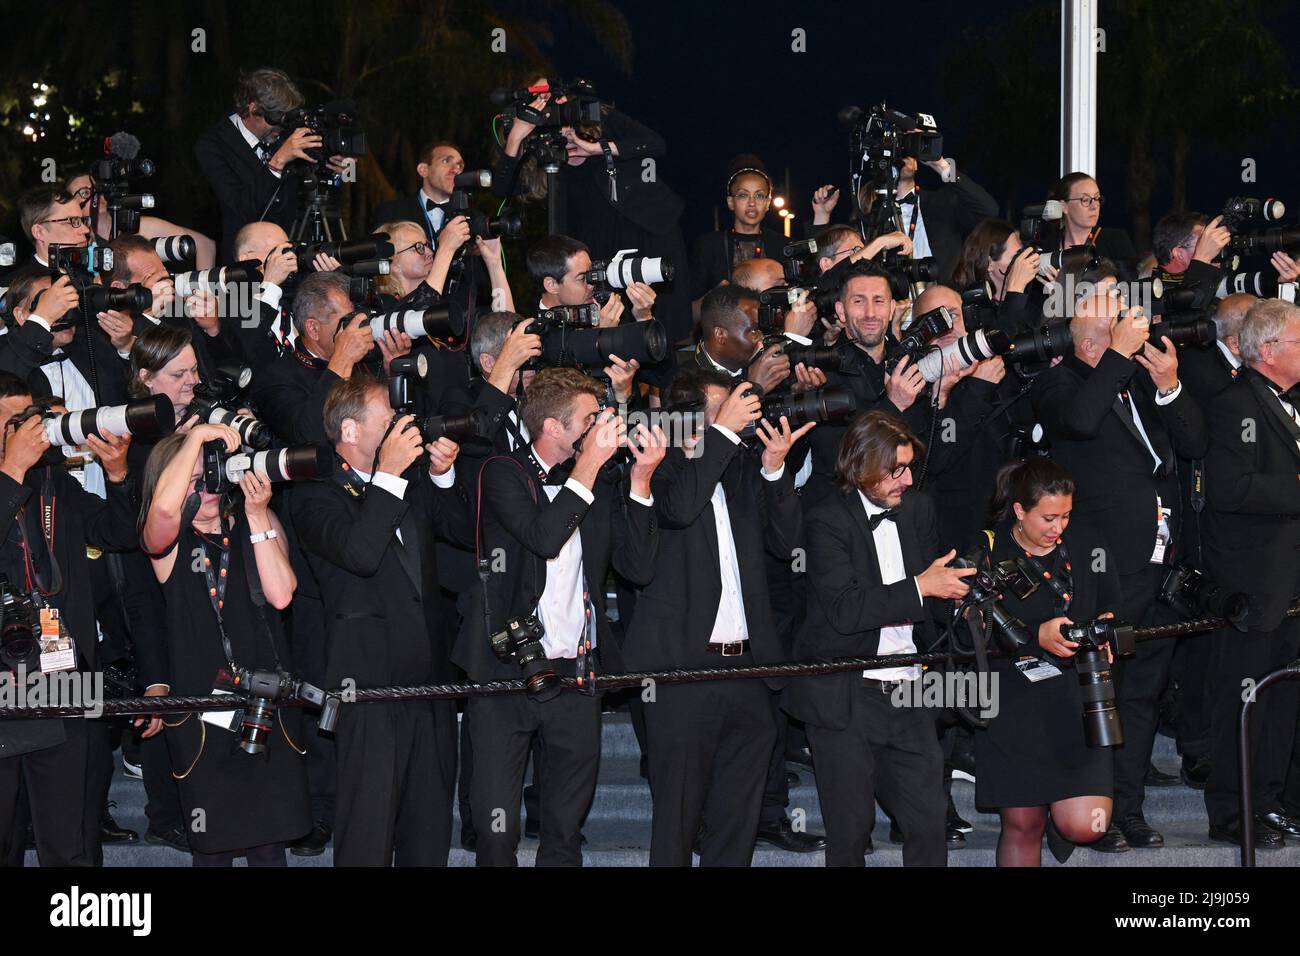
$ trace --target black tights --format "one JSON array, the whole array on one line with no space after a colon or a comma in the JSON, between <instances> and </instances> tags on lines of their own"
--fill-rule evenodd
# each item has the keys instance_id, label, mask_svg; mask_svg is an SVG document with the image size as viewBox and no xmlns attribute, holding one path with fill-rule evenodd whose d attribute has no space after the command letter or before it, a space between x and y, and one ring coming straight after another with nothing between
<instances>
[{"instance_id":1,"label":"black tights","mask_svg":"<svg viewBox=\"0 0 1300 956\"><path fill-rule=\"evenodd\" d=\"M1048 818L1049 806L1005 807L1000 809L1001 829L997 846L996 861L998 866L1040 866L1042 842ZM1050 805L1051 819L1058 832L1073 843L1082 845L1094 842L1103 836L1110 824L1112 801L1110 797L1086 796L1058 801Z\"/></svg>"},{"instance_id":2,"label":"black tights","mask_svg":"<svg viewBox=\"0 0 1300 956\"><path fill-rule=\"evenodd\" d=\"M286 867L285 843L273 843L248 848L243 850L215 853L192 852L192 867L227 868L232 867L235 856L246 855L248 867Z\"/></svg>"}]
</instances>

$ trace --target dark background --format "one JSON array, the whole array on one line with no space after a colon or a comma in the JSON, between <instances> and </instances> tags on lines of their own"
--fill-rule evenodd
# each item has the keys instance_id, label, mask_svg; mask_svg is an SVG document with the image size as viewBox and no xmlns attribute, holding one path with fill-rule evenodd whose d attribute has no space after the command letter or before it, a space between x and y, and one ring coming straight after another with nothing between
<instances>
[{"instance_id":1,"label":"dark background","mask_svg":"<svg viewBox=\"0 0 1300 956\"><path fill-rule=\"evenodd\" d=\"M56 4L0 3L0 63L0 233L17 234L14 200L23 188L39 183L43 159L53 157L61 176L83 169L103 137L122 128L136 134L161 171L148 186L159 198L159 215L217 236L215 204L193 161L192 144L202 129L227 113L238 68L275 64L293 75L311 103L354 98L372 146L344 200L351 226L361 226L376 203L413 188L416 150L426 140L446 137L461 143L469 166L488 165L491 154L489 89L521 80L532 69L592 80L602 97L663 134L670 148L658 171L688 202L682 229L688 240L728 219L722 200L728 160L739 152L759 154L799 218L809 218L811 191L824 182L847 182L847 136L834 117L843 105L880 102L935 115L945 136L945 152L998 199L1005 214L1040 199L1059 173L1059 4L1038 2L800 5L758 0L741 3L519 2L251 2L134 0L112 5L75 1ZM1177 4L1114 0L1099 7L1106 51L1100 53L1098 178L1107 200L1102 222L1131 228L1140 247L1149 240L1150 224L1171 207L1216 211L1228 195L1278 196L1300 210L1293 186L1297 107L1297 6L1270 0L1181 0ZM544 228L544 209L528 207L529 236ZM492 29L505 29L507 53L490 52ZM31 104L36 82L52 86L43 108ZM1257 183L1242 183L1242 160L1255 159ZM806 52L792 52L792 29L806 30ZM206 51L192 52L192 30L203 29Z\"/></svg>"}]
</instances>

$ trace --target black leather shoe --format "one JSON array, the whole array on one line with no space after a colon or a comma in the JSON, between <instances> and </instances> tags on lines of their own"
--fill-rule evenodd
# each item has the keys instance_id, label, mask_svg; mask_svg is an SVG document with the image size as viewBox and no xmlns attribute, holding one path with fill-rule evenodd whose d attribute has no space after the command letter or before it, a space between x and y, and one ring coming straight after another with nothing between
<instances>
[{"instance_id":1,"label":"black leather shoe","mask_svg":"<svg viewBox=\"0 0 1300 956\"><path fill-rule=\"evenodd\" d=\"M289 845L289 850L293 855L301 857L312 857L321 855L332 836L332 828L321 821L316 821L308 834Z\"/></svg>"},{"instance_id":2,"label":"black leather shoe","mask_svg":"<svg viewBox=\"0 0 1300 956\"><path fill-rule=\"evenodd\" d=\"M949 796L948 804L946 825L949 830L955 830L964 834L973 832L973 825L959 815L951 798Z\"/></svg>"},{"instance_id":3,"label":"black leather shoe","mask_svg":"<svg viewBox=\"0 0 1300 956\"><path fill-rule=\"evenodd\" d=\"M1255 819L1257 823L1287 836L1300 838L1300 820L1280 811L1272 811L1265 813L1255 813Z\"/></svg>"},{"instance_id":4,"label":"black leather shoe","mask_svg":"<svg viewBox=\"0 0 1300 956\"><path fill-rule=\"evenodd\" d=\"M1049 850L1058 863L1065 864L1076 849L1077 845L1063 836L1055 826L1053 821L1049 814L1046 825L1046 839Z\"/></svg>"},{"instance_id":5,"label":"black leather shoe","mask_svg":"<svg viewBox=\"0 0 1300 956\"><path fill-rule=\"evenodd\" d=\"M146 830L144 838L146 844L158 846L166 846L186 853L190 852L187 836L180 828L171 828L166 830L156 831L151 829Z\"/></svg>"},{"instance_id":6,"label":"black leather shoe","mask_svg":"<svg viewBox=\"0 0 1300 956\"><path fill-rule=\"evenodd\" d=\"M1165 787L1173 787L1178 785L1181 778L1177 775L1165 773L1151 764L1148 769L1144 778L1144 786L1160 788Z\"/></svg>"},{"instance_id":7,"label":"black leather shoe","mask_svg":"<svg viewBox=\"0 0 1300 956\"><path fill-rule=\"evenodd\" d=\"M476 833L475 829L462 827L460 837L460 842L463 849L469 852L476 852Z\"/></svg>"},{"instance_id":8,"label":"black leather shoe","mask_svg":"<svg viewBox=\"0 0 1300 956\"><path fill-rule=\"evenodd\" d=\"M1181 779L1186 786L1196 790L1204 790L1210 774L1211 766L1208 760L1204 758L1184 758L1180 772Z\"/></svg>"},{"instance_id":9,"label":"black leather shoe","mask_svg":"<svg viewBox=\"0 0 1300 956\"><path fill-rule=\"evenodd\" d=\"M1255 837L1254 842L1256 849L1271 850L1283 848L1286 844L1282 834L1266 826L1257 826L1255 830ZM1231 844L1240 847L1242 843L1242 835L1239 826L1221 826L1211 825L1208 832L1209 839L1216 842Z\"/></svg>"},{"instance_id":10,"label":"black leather shoe","mask_svg":"<svg viewBox=\"0 0 1300 956\"><path fill-rule=\"evenodd\" d=\"M820 834L794 831L789 821L784 819L778 823L760 826L757 835L757 843L774 847L789 852L804 853L817 852L826 848L826 838Z\"/></svg>"},{"instance_id":11,"label":"black leather shoe","mask_svg":"<svg viewBox=\"0 0 1300 956\"><path fill-rule=\"evenodd\" d=\"M1128 852L1131 848L1124 835L1113 822L1102 838L1088 845L1092 849L1099 852L1110 853Z\"/></svg>"},{"instance_id":12,"label":"black leather shoe","mask_svg":"<svg viewBox=\"0 0 1300 956\"><path fill-rule=\"evenodd\" d=\"M1142 849L1152 849L1164 847L1163 836L1146 822L1142 817L1138 816L1119 821L1118 825L1124 839L1130 847Z\"/></svg>"},{"instance_id":13,"label":"black leather shoe","mask_svg":"<svg viewBox=\"0 0 1300 956\"><path fill-rule=\"evenodd\" d=\"M966 843L966 835L961 831L951 827L946 828L946 845L948 849L952 850L965 848Z\"/></svg>"},{"instance_id":14,"label":"black leather shoe","mask_svg":"<svg viewBox=\"0 0 1300 956\"><path fill-rule=\"evenodd\" d=\"M787 787L798 787L801 781L799 775L792 771L787 771L786 774Z\"/></svg>"},{"instance_id":15,"label":"black leather shoe","mask_svg":"<svg viewBox=\"0 0 1300 956\"><path fill-rule=\"evenodd\" d=\"M107 807L101 819L100 828L100 841L102 845L124 845L135 844L139 842L139 836L137 832L123 827L116 822ZM109 807L115 807L114 803L110 802Z\"/></svg>"},{"instance_id":16,"label":"black leather shoe","mask_svg":"<svg viewBox=\"0 0 1300 956\"><path fill-rule=\"evenodd\" d=\"M975 783L975 760L973 752L968 751L954 754L949 765L949 771L952 778Z\"/></svg>"}]
</instances>

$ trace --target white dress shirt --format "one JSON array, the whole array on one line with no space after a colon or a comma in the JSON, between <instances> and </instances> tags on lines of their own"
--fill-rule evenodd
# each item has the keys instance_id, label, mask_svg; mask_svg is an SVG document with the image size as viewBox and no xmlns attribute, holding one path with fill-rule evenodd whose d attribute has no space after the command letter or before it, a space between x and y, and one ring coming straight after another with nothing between
<instances>
[{"instance_id":1,"label":"white dress shirt","mask_svg":"<svg viewBox=\"0 0 1300 956\"><path fill-rule=\"evenodd\" d=\"M1128 406L1131 410L1134 423L1154 462L1154 468L1160 468L1163 462L1160 456L1155 450L1150 440L1133 397L1130 392ZM1167 396L1156 395L1155 401L1157 405L1167 405L1176 399L1181 392L1181 382L1179 382Z\"/></svg>"},{"instance_id":2,"label":"white dress shirt","mask_svg":"<svg viewBox=\"0 0 1300 956\"><path fill-rule=\"evenodd\" d=\"M1233 354L1231 350L1222 340L1216 339L1215 345L1221 352L1229 364L1230 368L1235 371L1240 369L1242 365L1241 361Z\"/></svg>"},{"instance_id":3,"label":"white dress shirt","mask_svg":"<svg viewBox=\"0 0 1300 956\"><path fill-rule=\"evenodd\" d=\"M911 235L913 245L912 258L917 259L928 257L933 255L926 230L923 214L920 210L919 201L919 194L914 187L907 195L915 195L918 201L914 203L900 203L899 207L902 223L902 232L908 235L913 217L917 217L916 230Z\"/></svg>"},{"instance_id":4,"label":"white dress shirt","mask_svg":"<svg viewBox=\"0 0 1300 956\"><path fill-rule=\"evenodd\" d=\"M900 582L906 575L896 520L883 520L873 530L873 539L881 574L881 583L886 585ZM880 629L878 655L903 654L915 654L917 650L913 640L913 623L885 626ZM885 668L863 671L863 677L883 681L914 680L920 677L921 669L918 664L905 667ZM869 518L887 509L875 505L859 490L860 500ZM913 577L919 599L923 602L919 585Z\"/></svg>"},{"instance_id":5,"label":"white dress shirt","mask_svg":"<svg viewBox=\"0 0 1300 956\"><path fill-rule=\"evenodd\" d=\"M431 209L427 207L429 202L438 203L433 198L427 195L421 187L418 194L421 208L428 223L431 227L435 237L434 241L436 245L436 236L444 224L445 212L443 208L437 206Z\"/></svg>"},{"instance_id":6,"label":"white dress shirt","mask_svg":"<svg viewBox=\"0 0 1300 956\"><path fill-rule=\"evenodd\" d=\"M578 643L584 636L586 625L584 595L585 579L582 544L579 526L575 526L560 551L546 562L546 583L538 604L537 615L544 628L542 644L548 659L576 659ZM562 487L570 489L590 506L594 501L594 495L585 485L570 476ZM543 489L550 501L554 501L562 486L544 485ZM548 475L552 465L544 461L534 447L532 456Z\"/></svg>"},{"instance_id":7,"label":"white dress shirt","mask_svg":"<svg viewBox=\"0 0 1300 956\"><path fill-rule=\"evenodd\" d=\"M261 160L263 151L267 154L265 164L268 171L277 178L281 177L282 173L269 166L269 159L272 154L268 147L259 140L244 124L241 117L236 113L232 113L229 117L249 147L255 151Z\"/></svg>"},{"instance_id":8,"label":"white dress shirt","mask_svg":"<svg viewBox=\"0 0 1300 956\"><path fill-rule=\"evenodd\" d=\"M728 643L749 639L737 554L730 521L726 495L721 480L714 488L711 500L719 557L721 591L719 604L709 643ZM712 427L737 445L741 440L735 433L723 426L715 424ZM782 477L784 470L784 466L772 473L761 472L763 479L774 481Z\"/></svg>"}]
</instances>

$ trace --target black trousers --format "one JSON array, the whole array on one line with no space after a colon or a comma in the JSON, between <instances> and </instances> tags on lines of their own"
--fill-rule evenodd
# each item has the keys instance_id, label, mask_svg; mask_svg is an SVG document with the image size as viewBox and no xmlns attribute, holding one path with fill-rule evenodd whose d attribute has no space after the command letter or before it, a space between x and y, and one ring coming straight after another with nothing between
<instances>
[{"instance_id":1,"label":"black trousers","mask_svg":"<svg viewBox=\"0 0 1300 956\"><path fill-rule=\"evenodd\" d=\"M703 823L700 866L749 866L752 860L764 790L775 737L771 690L760 680L738 680L657 686L654 702L645 704L653 811L650 862L651 866L691 866L693 843Z\"/></svg>"},{"instance_id":2,"label":"black trousers","mask_svg":"<svg viewBox=\"0 0 1300 956\"><path fill-rule=\"evenodd\" d=\"M540 777L540 840L536 861L538 866L582 866L582 824L594 797L599 766L601 730L601 697L566 691L543 704L520 694L497 698L474 697L468 701L465 718L473 744L474 768L469 788L476 840L477 866L516 866L524 772L535 736L540 738L546 770Z\"/></svg>"},{"instance_id":3,"label":"black trousers","mask_svg":"<svg viewBox=\"0 0 1300 956\"><path fill-rule=\"evenodd\" d=\"M1125 742L1114 750L1114 819L1118 821L1142 815L1145 780L1159 723L1159 698L1168 680L1175 646L1172 640L1138 642L1136 655L1126 658L1117 658L1112 665L1117 710ZM1118 618L1138 627L1177 622L1179 616L1156 600L1166 568L1159 565L1149 565L1141 571L1120 576L1122 603Z\"/></svg>"},{"instance_id":4,"label":"black trousers","mask_svg":"<svg viewBox=\"0 0 1300 956\"><path fill-rule=\"evenodd\" d=\"M875 822L875 797L889 806L903 835L903 861L905 866L946 866L947 856L945 828L947 799L942 783L943 755L936 733L933 709L917 707L897 707L879 682L863 680L852 689L849 724L841 730L807 725L828 844L825 865L864 867L866 846Z\"/></svg>"},{"instance_id":5,"label":"black trousers","mask_svg":"<svg viewBox=\"0 0 1300 956\"><path fill-rule=\"evenodd\" d=\"M143 782L146 794L145 811L150 832L159 833L178 828L183 834L186 829L177 783L172 776L172 767L164 735L160 733L150 738L140 740L139 749Z\"/></svg>"},{"instance_id":6,"label":"black trousers","mask_svg":"<svg viewBox=\"0 0 1300 956\"><path fill-rule=\"evenodd\" d=\"M113 757L116 739L121 729L112 722L101 719L85 720L86 748L87 763L83 804L83 823L85 831L85 845L93 866L103 866L103 857L100 839L101 823L106 812L108 796L115 764Z\"/></svg>"},{"instance_id":7,"label":"black trousers","mask_svg":"<svg viewBox=\"0 0 1300 956\"><path fill-rule=\"evenodd\" d=\"M88 760L88 721L83 718L67 718L63 722L68 737L62 743L36 751L0 760L0 865L8 865L15 849L14 841L25 841L26 832L13 827L20 786L26 789L36 842L38 858L42 866L92 866L94 848L86 842L86 780Z\"/></svg>"},{"instance_id":8,"label":"black trousers","mask_svg":"<svg viewBox=\"0 0 1300 956\"><path fill-rule=\"evenodd\" d=\"M446 701L397 703L343 708L337 725L338 791L333 858L336 866L446 866L449 851L456 772L456 727L454 705Z\"/></svg>"},{"instance_id":9,"label":"black trousers","mask_svg":"<svg viewBox=\"0 0 1300 956\"><path fill-rule=\"evenodd\" d=\"M1235 826L1240 820L1238 727L1241 708L1251 682L1258 682L1265 674L1294 660L1300 647L1300 619L1286 619L1273 631L1250 630L1245 635L1230 628L1214 632L1210 676L1212 703L1212 729L1211 772L1204 792L1207 812L1211 826ZM1253 710L1253 811L1262 812L1276 809L1282 794L1294 740L1300 691L1295 681L1281 681L1260 694Z\"/></svg>"},{"instance_id":10,"label":"black trousers","mask_svg":"<svg viewBox=\"0 0 1300 956\"><path fill-rule=\"evenodd\" d=\"M1172 677L1177 683L1177 711L1176 730L1178 751L1185 760L1208 759L1212 745L1211 721L1212 701L1209 689L1209 667L1213 649L1213 634L1198 634L1175 640Z\"/></svg>"},{"instance_id":11,"label":"black trousers","mask_svg":"<svg viewBox=\"0 0 1300 956\"><path fill-rule=\"evenodd\" d=\"M303 730L307 752L307 771L313 819L332 827L335 823L337 792L337 741L334 735L320 733L318 729L319 711L306 709L303 714ZM322 602L319 598L297 595L293 602L290 621L291 650L294 668L306 680L319 687L326 688L327 658L326 636L327 630Z\"/></svg>"}]
</instances>

